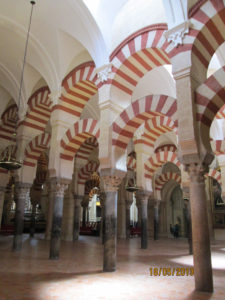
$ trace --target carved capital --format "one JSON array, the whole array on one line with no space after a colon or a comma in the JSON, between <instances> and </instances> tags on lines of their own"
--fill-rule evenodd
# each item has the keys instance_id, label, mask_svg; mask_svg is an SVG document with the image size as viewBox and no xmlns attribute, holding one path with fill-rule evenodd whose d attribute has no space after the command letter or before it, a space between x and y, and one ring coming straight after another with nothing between
<instances>
[{"instance_id":1,"label":"carved capital","mask_svg":"<svg viewBox=\"0 0 225 300\"><path fill-rule=\"evenodd\" d=\"M136 197L137 201L143 205L147 205L148 204L148 200L151 195L152 197L152 192L147 191L143 190L138 190L136 193Z\"/></svg>"},{"instance_id":2,"label":"carved capital","mask_svg":"<svg viewBox=\"0 0 225 300\"><path fill-rule=\"evenodd\" d=\"M109 65L104 65L104 66L96 70L96 71L98 75L97 75L99 79L102 83L107 82L107 81L110 77L110 75L112 71L112 64L107 64Z\"/></svg>"},{"instance_id":3,"label":"carved capital","mask_svg":"<svg viewBox=\"0 0 225 300\"><path fill-rule=\"evenodd\" d=\"M190 181L192 182L196 182L200 183L205 181L205 177L204 176L208 171L208 165L205 165L201 163L190 163L192 164L185 165L185 169L188 173L190 177Z\"/></svg>"},{"instance_id":4,"label":"carved capital","mask_svg":"<svg viewBox=\"0 0 225 300\"><path fill-rule=\"evenodd\" d=\"M185 34L189 33L190 23L189 21L186 21L182 23L165 32L164 34L168 42L172 42L173 46L176 47L183 44L183 41Z\"/></svg>"},{"instance_id":5,"label":"carved capital","mask_svg":"<svg viewBox=\"0 0 225 300\"><path fill-rule=\"evenodd\" d=\"M52 102L51 106L53 107L53 106L57 105L62 92L61 89L60 90L54 91L53 92L49 94L49 98L50 98Z\"/></svg>"},{"instance_id":6,"label":"carved capital","mask_svg":"<svg viewBox=\"0 0 225 300\"><path fill-rule=\"evenodd\" d=\"M70 182L67 180L59 179L55 178L51 178L50 181L50 187L51 193L55 194L56 198L57 197L63 198L64 196L65 189L66 191Z\"/></svg>"},{"instance_id":7,"label":"carved capital","mask_svg":"<svg viewBox=\"0 0 225 300\"><path fill-rule=\"evenodd\" d=\"M122 179L122 178L115 175L104 175L106 176L101 176L101 178L103 182L104 186L104 190L107 192L116 192L118 190L120 183L121 185Z\"/></svg>"}]
</instances>

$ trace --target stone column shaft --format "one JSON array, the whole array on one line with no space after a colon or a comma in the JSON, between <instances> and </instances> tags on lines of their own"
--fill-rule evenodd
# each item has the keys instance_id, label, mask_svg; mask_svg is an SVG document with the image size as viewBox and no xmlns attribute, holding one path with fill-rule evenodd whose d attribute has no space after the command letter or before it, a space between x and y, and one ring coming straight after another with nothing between
<instances>
[{"instance_id":1,"label":"stone column shaft","mask_svg":"<svg viewBox=\"0 0 225 300\"><path fill-rule=\"evenodd\" d=\"M60 242L61 230L63 211L63 206L64 192L68 185L63 183L58 182L54 180L54 181L51 182L51 189L53 192L54 209L53 210L52 230L51 235L50 250L50 254L49 258L55 260L59 258Z\"/></svg>"},{"instance_id":2,"label":"stone column shaft","mask_svg":"<svg viewBox=\"0 0 225 300\"><path fill-rule=\"evenodd\" d=\"M46 240L50 240L51 238L52 223L53 215L54 202L53 195L53 191L51 190L51 186L52 185L48 184L48 196L49 194L48 201L47 214L46 225L45 238Z\"/></svg>"},{"instance_id":3,"label":"stone column shaft","mask_svg":"<svg viewBox=\"0 0 225 300\"><path fill-rule=\"evenodd\" d=\"M154 207L154 240L158 240L159 224L159 203L157 200Z\"/></svg>"},{"instance_id":4,"label":"stone column shaft","mask_svg":"<svg viewBox=\"0 0 225 300\"><path fill-rule=\"evenodd\" d=\"M0 229L1 227L2 218L3 212L4 203L5 195L5 189L4 187L0 187Z\"/></svg>"},{"instance_id":5,"label":"stone column shaft","mask_svg":"<svg viewBox=\"0 0 225 300\"><path fill-rule=\"evenodd\" d=\"M74 241L79 239L80 226L80 222L81 206L81 202L83 198L83 196L77 195L73 196L75 197L74 214L74 224L73 239Z\"/></svg>"},{"instance_id":6,"label":"stone column shaft","mask_svg":"<svg viewBox=\"0 0 225 300\"><path fill-rule=\"evenodd\" d=\"M207 207L205 189L204 173L201 166L193 164L187 168L190 176L190 194L191 208L192 230L193 247L194 257L194 263L195 285L197 291L213 292L213 282L212 273L211 258L210 241L208 221Z\"/></svg>"},{"instance_id":7,"label":"stone column shaft","mask_svg":"<svg viewBox=\"0 0 225 300\"><path fill-rule=\"evenodd\" d=\"M116 233L117 227L117 191L109 191L107 192L106 193L106 197L104 209L104 222L105 226L104 231L104 255L103 270L106 271L115 271L116 269L116 248L117 242L116 238L117 232Z\"/></svg>"},{"instance_id":8,"label":"stone column shaft","mask_svg":"<svg viewBox=\"0 0 225 300\"><path fill-rule=\"evenodd\" d=\"M22 246L22 239L24 224L24 212L26 199L27 195L30 190L31 184L29 184L18 182L15 187L16 189L17 197L16 204L15 223L15 230L13 242L13 249L14 251L18 251L21 250Z\"/></svg>"}]
</instances>

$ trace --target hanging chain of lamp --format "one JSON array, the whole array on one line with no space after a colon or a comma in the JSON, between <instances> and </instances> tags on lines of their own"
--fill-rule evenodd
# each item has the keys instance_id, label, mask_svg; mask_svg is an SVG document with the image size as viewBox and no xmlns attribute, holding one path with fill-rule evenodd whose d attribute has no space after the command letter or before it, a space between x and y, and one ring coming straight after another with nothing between
<instances>
[{"instance_id":1,"label":"hanging chain of lamp","mask_svg":"<svg viewBox=\"0 0 225 300\"><path fill-rule=\"evenodd\" d=\"M0 161L0 168L3 168L9 170L15 170L21 168L22 164L22 161L20 161L16 160L16 151L15 151L17 147L17 138L16 140L16 146L12 145L7 147L5 151L1 154ZM24 71L26 60L27 51L29 38L31 23L32 18L33 8L35 1L30 1L31 5L31 10L29 24L26 41L25 48L23 63L21 77L19 90L18 105L18 112L20 111L20 106L22 90L23 83ZM16 138L16 131L19 120L18 114L19 113L17 113L15 125L15 130L12 137Z\"/></svg>"}]
</instances>

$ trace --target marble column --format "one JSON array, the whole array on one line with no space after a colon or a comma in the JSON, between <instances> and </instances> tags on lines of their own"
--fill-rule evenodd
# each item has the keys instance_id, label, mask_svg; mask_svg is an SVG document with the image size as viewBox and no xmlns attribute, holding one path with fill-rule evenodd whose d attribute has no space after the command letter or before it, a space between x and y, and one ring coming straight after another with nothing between
<instances>
[{"instance_id":1,"label":"marble column","mask_svg":"<svg viewBox=\"0 0 225 300\"><path fill-rule=\"evenodd\" d=\"M69 186L64 195L63 206L63 214L62 225L61 240L66 241L73 241L74 223L74 196L72 192L71 191L71 186Z\"/></svg>"},{"instance_id":2,"label":"marble column","mask_svg":"<svg viewBox=\"0 0 225 300\"><path fill-rule=\"evenodd\" d=\"M36 203L33 203L32 206L32 213L31 217L30 232L30 236L33 237L35 233L36 221Z\"/></svg>"},{"instance_id":3,"label":"marble column","mask_svg":"<svg viewBox=\"0 0 225 300\"><path fill-rule=\"evenodd\" d=\"M130 208L132 204L133 200L127 199L126 200L126 239L129 239L130 237Z\"/></svg>"},{"instance_id":4,"label":"marble column","mask_svg":"<svg viewBox=\"0 0 225 300\"><path fill-rule=\"evenodd\" d=\"M138 218L137 227L140 228L141 228L141 202L140 202L138 197L136 197L136 204L138 211Z\"/></svg>"},{"instance_id":5,"label":"marble column","mask_svg":"<svg viewBox=\"0 0 225 300\"><path fill-rule=\"evenodd\" d=\"M15 191L17 195L16 200L16 204L15 223L15 230L13 242L13 251L17 251L21 250L22 246L22 239L24 224L24 213L26 198L28 193L30 192L31 184L19 182L18 181L15 185Z\"/></svg>"},{"instance_id":6,"label":"marble column","mask_svg":"<svg viewBox=\"0 0 225 300\"><path fill-rule=\"evenodd\" d=\"M89 201L89 195L84 195L83 198L82 202L81 200L81 205L83 208L82 224L82 227L85 227L86 226L87 218L88 209Z\"/></svg>"},{"instance_id":7,"label":"marble column","mask_svg":"<svg viewBox=\"0 0 225 300\"><path fill-rule=\"evenodd\" d=\"M74 195L74 202L75 200L74 207L74 224L73 239L74 241L79 239L80 226L80 222L81 206L81 202L83 198L83 196L79 195Z\"/></svg>"},{"instance_id":8,"label":"marble column","mask_svg":"<svg viewBox=\"0 0 225 300\"><path fill-rule=\"evenodd\" d=\"M46 240L50 240L51 238L52 223L53 215L54 201L53 197L54 191L54 183L52 186L50 181L49 180L46 184L46 190L48 190L48 199L47 212L46 225L45 238Z\"/></svg>"},{"instance_id":9,"label":"marble column","mask_svg":"<svg viewBox=\"0 0 225 300\"><path fill-rule=\"evenodd\" d=\"M152 193L142 190L138 190L136 193L136 197L140 203L141 205L141 249L147 249L148 245L148 199L151 194Z\"/></svg>"},{"instance_id":10,"label":"marble column","mask_svg":"<svg viewBox=\"0 0 225 300\"><path fill-rule=\"evenodd\" d=\"M155 200L154 203L154 240L158 240L159 226L159 204L160 204L159 200Z\"/></svg>"},{"instance_id":11,"label":"marble column","mask_svg":"<svg viewBox=\"0 0 225 300\"><path fill-rule=\"evenodd\" d=\"M105 236L104 238L105 229L105 225L104 214L105 216L104 212L105 202L106 197L105 193L101 192L99 197L100 201L101 209L101 222L100 235L102 243L103 244L104 244Z\"/></svg>"},{"instance_id":12,"label":"marble column","mask_svg":"<svg viewBox=\"0 0 225 300\"><path fill-rule=\"evenodd\" d=\"M49 258L53 260L55 260L59 258L60 245L61 229L63 212L63 206L64 192L67 188L68 186L68 182L67 184L55 178L51 180L51 188L53 199L54 207L53 212L52 229L51 233L50 250L50 254Z\"/></svg>"},{"instance_id":13,"label":"marble column","mask_svg":"<svg viewBox=\"0 0 225 300\"><path fill-rule=\"evenodd\" d=\"M2 217L3 219L3 223L4 225L8 225L10 222L10 218L11 208L13 200L12 195L12 186L7 184L4 196L4 200L3 213Z\"/></svg>"},{"instance_id":14,"label":"marble column","mask_svg":"<svg viewBox=\"0 0 225 300\"><path fill-rule=\"evenodd\" d=\"M104 231L104 242L103 267L103 271L107 272L111 272L116 270L117 236L117 207L118 187L121 182L122 178L114 175L104 175L100 177L104 183L104 187L106 198L105 197L104 216L104 221L105 226Z\"/></svg>"},{"instance_id":15,"label":"marble column","mask_svg":"<svg viewBox=\"0 0 225 300\"><path fill-rule=\"evenodd\" d=\"M211 258L210 239L208 221L207 205L206 201L205 186L205 181L204 174L206 171L201 164L191 164L186 167L190 177L190 199L191 209L192 231L193 248L194 258L195 287L197 291L212 292L213 290L213 282L212 271Z\"/></svg>"},{"instance_id":16,"label":"marble column","mask_svg":"<svg viewBox=\"0 0 225 300\"><path fill-rule=\"evenodd\" d=\"M0 185L0 229L1 227L2 218L3 212L4 203L5 195L5 187L1 187Z\"/></svg>"}]
</instances>

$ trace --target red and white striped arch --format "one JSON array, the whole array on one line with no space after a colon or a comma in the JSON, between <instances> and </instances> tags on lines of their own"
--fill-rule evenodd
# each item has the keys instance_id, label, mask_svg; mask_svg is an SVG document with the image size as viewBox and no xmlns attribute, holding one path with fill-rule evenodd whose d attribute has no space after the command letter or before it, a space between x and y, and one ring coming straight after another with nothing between
<instances>
[{"instance_id":1,"label":"red and white striped arch","mask_svg":"<svg viewBox=\"0 0 225 300\"><path fill-rule=\"evenodd\" d=\"M82 119L84 120L80 120L74 124L71 128L69 128L60 142L61 148L60 158L66 160L72 161L75 155L80 148L81 146L87 138L94 137L98 140L100 133L99 123L97 120L89 119Z\"/></svg>"},{"instance_id":2,"label":"red and white striped arch","mask_svg":"<svg viewBox=\"0 0 225 300\"><path fill-rule=\"evenodd\" d=\"M84 167L79 170L78 177L78 184L83 185L84 185L87 180L89 180L92 173L97 171L99 167L99 163L95 161L89 161Z\"/></svg>"},{"instance_id":3,"label":"red and white striped arch","mask_svg":"<svg viewBox=\"0 0 225 300\"><path fill-rule=\"evenodd\" d=\"M62 93L59 102L60 103L53 108L56 109L60 109L75 116L80 117L81 113L82 113L83 109L90 98L97 93L98 88L99 80L95 71L95 66L94 62L87 62L80 65L71 71L65 78L62 83Z\"/></svg>"},{"instance_id":4,"label":"red and white striped arch","mask_svg":"<svg viewBox=\"0 0 225 300\"><path fill-rule=\"evenodd\" d=\"M177 124L177 104L176 99L168 96L162 95L150 95L135 101L120 114L113 124L112 143L113 145L123 149L125 149L130 139L141 124L156 116L166 116L172 119L175 125Z\"/></svg>"},{"instance_id":5,"label":"red and white striped arch","mask_svg":"<svg viewBox=\"0 0 225 300\"><path fill-rule=\"evenodd\" d=\"M120 45L115 50L110 57L111 61L113 65L112 72L112 85L116 87L127 94L132 95L135 88L140 79L148 72L152 70L153 68L167 64L170 64L170 59L165 51L168 45L168 43L165 38L163 34L167 28L165 24L157 24L159 25L151 26L147 27L131 36Z\"/></svg>"},{"instance_id":6,"label":"red and white striped arch","mask_svg":"<svg viewBox=\"0 0 225 300\"><path fill-rule=\"evenodd\" d=\"M166 151L175 152L177 151L177 147L173 144L164 144L166 145L162 145L156 148L154 152L157 153L162 151Z\"/></svg>"},{"instance_id":7,"label":"red and white striped arch","mask_svg":"<svg viewBox=\"0 0 225 300\"><path fill-rule=\"evenodd\" d=\"M52 102L50 98L49 99L49 94L50 92L48 87L47 86L39 89L32 95L31 96L28 101L28 110L25 119L20 124L28 127L33 128L42 132L44 131L47 124L50 118L51 112L51 106Z\"/></svg>"},{"instance_id":8,"label":"red and white striped arch","mask_svg":"<svg viewBox=\"0 0 225 300\"><path fill-rule=\"evenodd\" d=\"M202 84L197 88L196 93L196 99L197 121L209 128L213 120L220 109L224 106L225 102L225 66L219 70L212 75Z\"/></svg>"},{"instance_id":9,"label":"red and white striped arch","mask_svg":"<svg viewBox=\"0 0 225 300\"><path fill-rule=\"evenodd\" d=\"M171 180L173 180L177 182L179 184L181 184L181 178L180 174L173 172L167 172L165 173L164 173L159 176L155 179L155 189L157 190L161 190L165 184L166 183Z\"/></svg>"},{"instance_id":10,"label":"red and white striped arch","mask_svg":"<svg viewBox=\"0 0 225 300\"><path fill-rule=\"evenodd\" d=\"M190 20L193 28L189 33L189 38L187 38L187 45L185 46L191 45L192 60L197 68L201 68L206 72L211 59L213 55L218 48L225 40L225 4L223 0L208 0L196 11Z\"/></svg>"},{"instance_id":11,"label":"red and white striped arch","mask_svg":"<svg viewBox=\"0 0 225 300\"><path fill-rule=\"evenodd\" d=\"M210 143L213 151L215 155L224 155L225 153L225 140L212 140Z\"/></svg>"},{"instance_id":12,"label":"red and white striped arch","mask_svg":"<svg viewBox=\"0 0 225 300\"><path fill-rule=\"evenodd\" d=\"M225 103L217 113L215 117L217 119L225 119Z\"/></svg>"},{"instance_id":13,"label":"red and white striped arch","mask_svg":"<svg viewBox=\"0 0 225 300\"><path fill-rule=\"evenodd\" d=\"M144 168L145 170L145 178L153 179L152 178L154 174L154 173L159 167L168 162L174 163L177 167L180 167L180 162L178 161L177 154L174 152L165 151L161 152L155 153L152 157L151 156L145 164Z\"/></svg>"},{"instance_id":14,"label":"red and white striped arch","mask_svg":"<svg viewBox=\"0 0 225 300\"><path fill-rule=\"evenodd\" d=\"M14 141L16 139L12 136L15 131L16 127L16 123L17 115L18 110L16 104L12 104L14 105L9 106L3 113L1 117L2 123L0 126L0 138L2 138L6 140Z\"/></svg>"},{"instance_id":15,"label":"red and white striped arch","mask_svg":"<svg viewBox=\"0 0 225 300\"><path fill-rule=\"evenodd\" d=\"M167 132L174 131L177 135L177 128L171 118L164 116L157 116L148 120L145 124L145 128L142 137L134 142L136 144L144 144L148 146L153 147L155 142L158 138L161 135Z\"/></svg>"},{"instance_id":16,"label":"red and white striped arch","mask_svg":"<svg viewBox=\"0 0 225 300\"><path fill-rule=\"evenodd\" d=\"M90 155L94 149L98 147L98 142L96 138L95 137L91 137L86 140L85 141L81 146L77 152L75 157L83 160L88 161Z\"/></svg>"},{"instance_id":17,"label":"red and white striped arch","mask_svg":"<svg viewBox=\"0 0 225 300\"><path fill-rule=\"evenodd\" d=\"M136 159L132 156L128 156L127 159L127 170L132 171L136 171Z\"/></svg>"},{"instance_id":18,"label":"red and white striped arch","mask_svg":"<svg viewBox=\"0 0 225 300\"><path fill-rule=\"evenodd\" d=\"M26 166L31 167L35 167L38 159L43 151L44 151L50 147L50 143L51 135L48 133L42 133L41 135L37 136L32 140L30 141L25 150L25 155L23 164Z\"/></svg>"},{"instance_id":19,"label":"red and white striped arch","mask_svg":"<svg viewBox=\"0 0 225 300\"><path fill-rule=\"evenodd\" d=\"M215 169L211 169L210 168L209 173L208 172L205 176L211 177L215 179L220 185L222 185L221 176L221 172L220 172Z\"/></svg>"}]
</instances>

